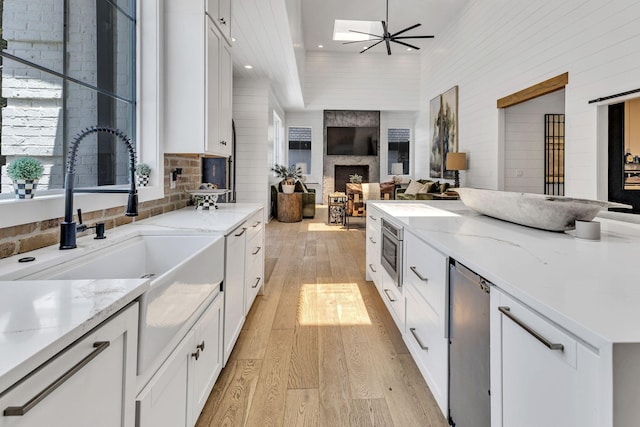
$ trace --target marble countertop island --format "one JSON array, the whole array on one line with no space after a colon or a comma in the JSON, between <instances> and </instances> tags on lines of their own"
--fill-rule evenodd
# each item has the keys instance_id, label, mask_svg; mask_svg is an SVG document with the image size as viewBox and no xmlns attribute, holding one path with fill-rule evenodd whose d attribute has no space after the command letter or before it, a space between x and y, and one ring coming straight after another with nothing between
<instances>
[{"instance_id":1,"label":"marble countertop island","mask_svg":"<svg viewBox=\"0 0 640 427\"><path fill-rule=\"evenodd\" d=\"M573 232L550 232L518 225L481 215L467 208L459 201L404 202L392 201L382 201L373 203L422 240L481 275L505 292L515 297L596 348L609 343L640 343L640 276L635 271L637 257L640 252L640 225L596 217L601 224L601 241L579 240Z\"/></svg>"}]
</instances>

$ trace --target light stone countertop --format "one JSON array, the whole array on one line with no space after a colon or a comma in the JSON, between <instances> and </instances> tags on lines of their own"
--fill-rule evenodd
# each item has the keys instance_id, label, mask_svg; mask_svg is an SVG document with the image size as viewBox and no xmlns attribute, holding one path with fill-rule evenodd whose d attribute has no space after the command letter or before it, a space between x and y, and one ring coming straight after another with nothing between
<instances>
[{"instance_id":1,"label":"light stone countertop","mask_svg":"<svg viewBox=\"0 0 640 427\"><path fill-rule=\"evenodd\" d=\"M135 279L111 280L78 280L0 281L0 393L28 373L30 369L41 364L139 297L148 289L150 280L146 279Z\"/></svg>"},{"instance_id":2,"label":"light stone countertop","mask_svg":"<svg viewBox=\"0 0 640 427\"><path fill-rule=\"evenodd\" d=\"M32 368L42 363L68 345L141 296L149 287L150 279L104 280L15 280L35 270L44 269L118 242L142 231L162 233L203 233L228 234L263 206L258 204L221 204L218 210L200 210L190 207L108 230L106 240L94 240L90 233L78 238L78 249L60 251L56 245L21 254L0 260L0 393L27 373L25 369ZM37 259L30 263L17 263L18 258L32 256Z\"/></svg>"},{"instance_id":3,"label":"light stone countertop","mask_svg":"<svg viewBox=\"0 0 640 427\"><path fill-rule=\"evenodd\" d=\"M612 343L640 343L640 275L636 270L640 247L640 225L596 217L602 229L600 242L574 238L574 232L550 232L517 225L478 214L457 201L427 201L423 202L381 201L372 204L393 217L419 238L484 277L505 292L515 297L596 348Z\"/></svg>"}]
</instances>

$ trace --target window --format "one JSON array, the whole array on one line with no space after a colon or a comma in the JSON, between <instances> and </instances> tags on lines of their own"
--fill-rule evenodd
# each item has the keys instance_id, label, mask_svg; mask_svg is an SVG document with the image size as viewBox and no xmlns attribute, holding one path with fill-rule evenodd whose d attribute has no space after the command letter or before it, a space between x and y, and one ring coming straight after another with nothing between
<instances>
[{"instance_id":1,"label":"window","mask_svg":"<svg viewBox=\"0 0 640 427\"><path fill-rule=\"evenodd\" d=\"M45 167L45 173L39 184L39 190L63 188L68 144L78 132L90 126L98 125L118 128L134 140L136 127L135 0L98 0L94 1L74 0L0 0L2 39L2 50L0 57L2 64L1 86L2 112L0 126L0 162L3 166L0 182L0 192L9 194L12 190L4 165L21 156L37 157ZM82 187L103 185L124 184L128 182L128 157L125 146L113 136L106 134L95 134L85 139L80 147L76 168L77 185Z\"/></svg>"},{"instance_id":2,"label":"window","mask_svg":"<svg viewBox=\"0 0 640 427\"><path fill-rule=\"evenodd\" d=\"M388 174L393 175L409 175L409 159L410 129L404 128L390 128L388 131Z\"/></svg>"},{"instance_id":3,"label":"window","mask_svg":"<svg viewBox=\"0 0 640 427\"><path fill-rule=\"evenodd\" d=\"M295 165L302 170L302 173L306 175L311 174L311 153L312 131L311 127L288 127L288 138L289 144L288 157L290 165Z\"/></svg>"}]
</instances>

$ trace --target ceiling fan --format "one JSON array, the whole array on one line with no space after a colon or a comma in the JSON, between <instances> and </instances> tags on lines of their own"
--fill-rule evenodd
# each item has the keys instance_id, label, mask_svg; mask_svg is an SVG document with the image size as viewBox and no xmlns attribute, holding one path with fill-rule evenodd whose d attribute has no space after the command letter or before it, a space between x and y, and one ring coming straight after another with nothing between
<instances>
[{"instance_id":1,"label":"ceiling fan","mask_svg":"<svg viewBox=\"0 0 640 427\"><path fill-rule=\"evenodd\" d=\"M351 32L370 36L374 38L375 43L370 46L364 48L360 53L367 51L385 41L388 55L391 55L391 49L390 42L397 43L419 51L420 48L414 45L399 40L414 39L419 39L434 38L434 35L412 36L400 36L400 35L420 26L420 23L415 24L395 33L390 33L388 27L389 17L388 19L389 11L389 1L386 0L386 20L380 22L382 23L383 33L382 35L373 34L354 30L348 30ZM344 42L343 44L348 44L366 42L371 41L371 39L363 40Z\"/></svg>"}]
</instances>

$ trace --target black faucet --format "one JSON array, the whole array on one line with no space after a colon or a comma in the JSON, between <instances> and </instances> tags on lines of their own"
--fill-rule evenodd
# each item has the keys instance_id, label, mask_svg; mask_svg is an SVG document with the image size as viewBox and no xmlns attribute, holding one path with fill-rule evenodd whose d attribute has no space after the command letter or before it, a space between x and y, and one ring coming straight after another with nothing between
<instances>
[{"instance_id":1,"label":"black faucet","mask_svg":"<svg viewBox=\"0 0 640 427\"><path fill-rule=\"evenodd\" d=\"M67 163L65 182L65 216L60 228L60 245L59 249L72 249L77 247L76 242L76 232L86 230L86 226L83 228L77 226L73 219L73 193L129 193L127 207L125 214L127 216L138 216L138 202L137 191L135 185L135 169L136 157L135 150L129 138L120 130L107 127L95 126L86 129L77 134L71 143ZM125 143L129 154L130 184L130 190L118 189L82 188L74 189L75 167L78 146L83 139L90 134L98 132L105 132L116 136Z\"/></svg>"}]
</instances>

